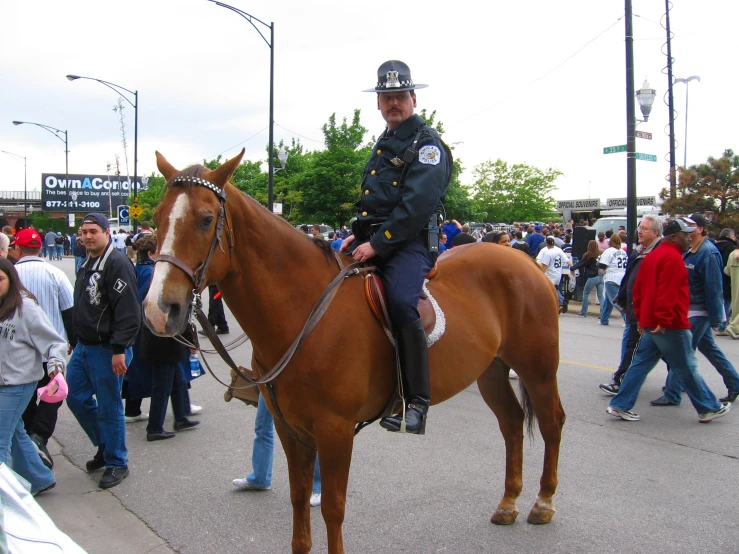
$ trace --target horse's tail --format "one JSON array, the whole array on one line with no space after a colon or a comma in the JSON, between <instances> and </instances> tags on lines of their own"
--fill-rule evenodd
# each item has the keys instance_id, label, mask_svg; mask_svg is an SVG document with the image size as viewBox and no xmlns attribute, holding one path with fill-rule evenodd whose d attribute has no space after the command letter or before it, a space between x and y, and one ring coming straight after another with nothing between
<instances>
[{"instance_id":1,"label":"horse's tail","mask_svg":"<svg viewBox=\"0 0 739 554\"><path fill-rule=\"evenodd\" d=\"M532 441L534 436L536 418L530 396L522 380L519 380L522 407L524 412L526 433Z\"/></svg>"}]
</instances>

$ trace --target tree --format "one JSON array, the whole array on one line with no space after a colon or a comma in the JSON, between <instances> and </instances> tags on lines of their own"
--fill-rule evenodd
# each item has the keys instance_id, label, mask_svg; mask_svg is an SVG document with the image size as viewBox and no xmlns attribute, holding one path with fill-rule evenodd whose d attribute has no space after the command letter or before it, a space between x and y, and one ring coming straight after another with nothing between
<instances>
[{"instance_id":1,"label":"tree","mask_svg":"<svg viewBox=\"0 0 739 554\"><path fill-rule=\"evenodd\" d=\"M154 211L161 201L164 195L164 189L166 185L166 181L163 176L152 173L148 181L146 190L140 190L138 196L139 200L138 203L143 210L143 214L138 220L139 222L144 221L152 221ZM133 201L133 196L131 195L128 201L130 205Z\"/></svg>"},{"instance_id":2,"label":"tree","mask_svg":"<svg viewBox=\"0 0 739 554\"><path fill-rule=\"evenodd\" d=\"M668 189L663 189L660 195L664 201L662 211L674 215L688 215L694 212L701 212L710 216L712 230L719 231L725 227L735 228L739 227L739 167L739 155L734 154L733 150L727 149L720 158L709 157L706 163L691 166L687 168L681 168L676 198L671 200Z\"/></svg>"},{"instance_id":3,"label":"tree","mask_svg":"<svg viewBox=\"0 0 739 554\"><path fill-rule=\"evenodd\" d=\"M541 220L551 215L555 207L555 200L551 195L555 188L554 182L561 172L552 168L544 170L524 164L515 164L511 166L499 159L495 162L488 160L475 167L473 174L476 180L472 187L474 193L473 208L476 214L481 214L484 221L493 222L532 221Z\"/></svg>"},{"instance_id":4,"label":"tree","mask_svg":"<svg viewBox=\"0 0 739 554\"><path fill-rule=\"evenodd\" d=\"M367 131L360 123L360 110L356 109L350 125L345 117L341 125L336 124L336 114L332 114L323 128L326 149L312 153L304 171L293 180L294 191L300 194L302 216L313 223L322 223L335 226L346 224L354 214L354 205L359 197L364 167L372 148L371 144L362 145L363 138Z\"/></svg>"}]
</instances>

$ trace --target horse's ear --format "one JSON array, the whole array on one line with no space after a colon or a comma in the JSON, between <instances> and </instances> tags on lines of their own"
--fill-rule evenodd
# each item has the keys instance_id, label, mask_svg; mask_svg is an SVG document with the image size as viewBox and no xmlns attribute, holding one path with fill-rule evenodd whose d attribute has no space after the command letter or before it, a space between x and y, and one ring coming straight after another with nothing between
<instances>
[{"instance_id":1,"label":"horse's ear","mask_svg":"<svg viewBox=\"0 0 739 554\"><path fill-rule=\"evenodd\" d=\"M181 172L176 169L168 162L164 156L157 151L155 151L157 163L157 167L168 183L174 176Z\"/></svg>"},{"instance_id":2,"label":"horse's ear","mask_svg":"<svg viewBox=\"0 0 739 554\"><path fill-rule=\"evenodd\" d=\"M236 156L219 167L210 174L210 180L215 184L223 188L233 174L240 163L246 149L242 147L242 151Z\"/></svg>"}]
</instances>

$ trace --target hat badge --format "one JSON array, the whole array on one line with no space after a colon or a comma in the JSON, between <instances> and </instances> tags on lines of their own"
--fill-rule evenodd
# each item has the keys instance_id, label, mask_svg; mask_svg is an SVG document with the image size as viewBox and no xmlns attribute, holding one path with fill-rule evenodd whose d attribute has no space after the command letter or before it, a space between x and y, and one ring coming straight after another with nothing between
<instances>
[{"instance_id":1,"label":"hat badge","mask_svg":"<svg viewBox=\"0 0 739 554\"><path fill-rule=\"evenodd\" d=\"M399 88L400 84L398 78L398 71L388 71L386 75L386 88Z\"/></svg>"}]
</instances>

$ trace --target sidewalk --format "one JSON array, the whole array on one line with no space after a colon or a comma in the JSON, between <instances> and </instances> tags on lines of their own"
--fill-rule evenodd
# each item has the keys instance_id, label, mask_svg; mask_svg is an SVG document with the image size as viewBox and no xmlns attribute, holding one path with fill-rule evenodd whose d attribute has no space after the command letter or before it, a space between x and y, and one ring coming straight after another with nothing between
<instances>
[{"instance_id":1,"label":"sidewalk","mask_svg":"<svg viewBox=\"0 0 739 554\"><path fill-rule=\"evenodd\" d=\"M44 509L58 527L91 554L125 553L130 554L145 553L166 554L175 552L142 521L134 514L128 511L111 492L99 488L97 483L103 472L98 472L92 476L74 465L63 455L61 445L52 438L47 445L53 459L57 486L50 491L37 497L38 504Z\"/></svg>"}]
</instances>

